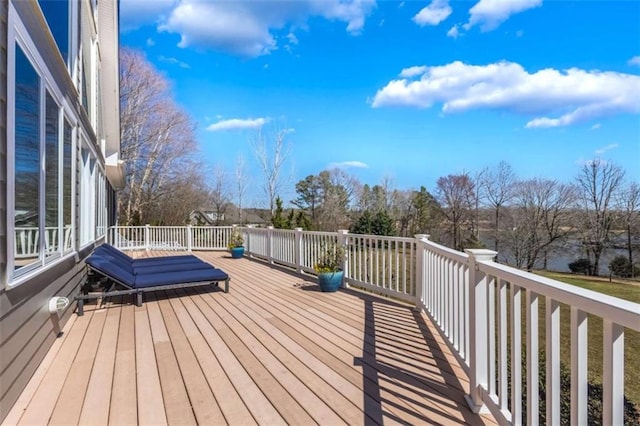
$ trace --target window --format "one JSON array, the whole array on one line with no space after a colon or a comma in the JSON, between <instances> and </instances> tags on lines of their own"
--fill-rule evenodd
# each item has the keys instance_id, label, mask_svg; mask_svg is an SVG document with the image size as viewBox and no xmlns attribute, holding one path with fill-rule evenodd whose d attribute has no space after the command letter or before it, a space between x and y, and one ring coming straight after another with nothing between
<instances>
[{"instance_id":1,"label":"window","mask_svg":"<svg viewBox=\"0 0 640 426\"><path fill-rule=\"evenodd\" d=\"M82 98L74 99L78 92L66 93L57 84L58 72L52 74L52 68L61 68L60 61L44 62L41 51L50 48L50 43L36 44L41 38L32 38L16 9L14 2L9 2L7 26L7 198L6 218L7 232L6 284L13 286L26 282L41 270L56 262L76 247L76 241L81 241L85 245L106 232L106 179L95 141L87 136L95 133L89 129L84 129L80 118ZM67 0L38 0L45 18L63 55L70 62L79 60L77 51L80 28L71 28L78 23L79 2ZM98 57L90 37L87 44L86 67L84 71L76 62L73 69L86 72L86 103L95 125L98 110L95 101L98 85L92 70L97 68ZM66 10L66 14L55 10L54 6ZM59 15L67 18L60 21Z\"/></svg>"},{"instance_id":2,"label":"window","mask_svg":"<svg viewBox=\"0 0 640 426\"><path fill-rule=\"evenodd\" d=\"M20 46L15 44L15 142L14 148L15 158L15 192L14 197L15 261L14 266L16 270L32 264L39 260L40 246L39 236L40 208L40 126L40 77Z\"/></svg>"},{"instance_id":3,"label":"window","mask_svg":"<svg viewBox=\"0 0 640 426\"><path fill-rule=\"evenodd\" d=\"M48 256L59 254L60 250L59 214L60 210L59 201L59 152L59 129L60 109L57 104L47 91L45 105L46 117L45 121L46 125L45 134L45 227L44 232L45 242L45 254Z\"/></svg>"},{"instance_id":4,"label":"window","mask_svg":"<svg viewBox=\"0 0 640 426\"><path fill-rule=\"evenodd\" d=\"M65 63L68 62L70 39L70 0L37 0L60 52Z\"/></svg>"},{"instance_id":5,"label":"window","mask_svg":"<svg viewBox=\"0 0 640 426\"><path fill-rule=\"evenodd\" d=\"M72 249L74 240L72 218L72 156L73 152L72 133L72 127L65 117L64 121L63 138L63 171L62 175L63 179L63 215L63 251L67 251Z\"/></svg>"},{"instance_id":6,"label":"window","mask_svg":"<svg viewBox=\"0 0 640 426\"><path fill-rule=\"evenodd\" d=\"M82 159L80 177L81 181L79 185L80 187L80 244L84 245L96 239L97 221L97 209L99 196L98 189L98 175L99 171L94 154L88 148L83 147L81 155Z\"/></svg>"}]
</instances>

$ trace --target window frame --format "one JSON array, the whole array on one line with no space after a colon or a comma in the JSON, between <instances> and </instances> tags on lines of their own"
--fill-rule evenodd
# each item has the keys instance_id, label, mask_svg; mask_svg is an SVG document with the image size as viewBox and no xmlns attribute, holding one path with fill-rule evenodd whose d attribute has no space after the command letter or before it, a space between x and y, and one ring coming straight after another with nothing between
<instances>
[{"instance_id":1,"label":"window frame","mask_svg":"<svg viewBox=\"0 0 640 426\"><path fill-rule=\"evenodd\" d=\"M75 221L76 199L75 193L76 183L75 177L76 147L75 135L80 122L75 116L65 97L57 86L45 62L11 1L8 4L7 29L7 150L6 156L7 188L14 188L6 192L6 229L7 233L6 242L7 257L2 279L2 285L8 289L15 288L74 254L76 248L74 242L67 251L64 246L64 229L62 188L64 184L64 140L63 136L65 119L71 127L71 211L72 233ZM38 97L39 119L39 155L40 155L38 212L39 246L38 259L18 270L15 269L15 179L16 165L15 126L8 123L15 123L16 115L16 47L22 51L39 77ZM58 251L47 255L45 248L46 180L46 97L48 93L57 106L58 132L58 168L57 175L59 180L58 195Z\"/></svg>"}]
</instances>

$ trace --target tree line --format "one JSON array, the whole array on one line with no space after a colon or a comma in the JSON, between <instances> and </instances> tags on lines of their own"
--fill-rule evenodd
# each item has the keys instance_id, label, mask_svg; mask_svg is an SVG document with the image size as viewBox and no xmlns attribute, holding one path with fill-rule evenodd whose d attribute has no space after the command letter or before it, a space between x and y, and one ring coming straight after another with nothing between
<instances>
[{"instance_id":1,"label":"tree line","mask_svg":"<svg viewBox=\"0 0 640 426\"><path fill-rule=\"evenodd\" d=\"M383 235L412 236L416 234L429 234L431 239L456 249L486 247L502 253L502 260L517 267L530 270L536 267L546 268L548 259L560 251L571 241L579 241L589 262L588 274L599 275L602 253L614 244L626 247L629 266L634 262L634 251L640 247L640 185L625 180L625 172L619 166L599 159L584 163L572 182L567 183L545 178L519 179L511 166L503 161L474 173L466 172L439 177L432 195L424 186L417 190L402 190L394 188L389 178L374 186L362 184L341 170L330 170L309 176L295 184L297 197L290 202L307 218L295 224L306 223L306 229L322 230L349 229L353 232ZM281 222L277 225L294 225Z\"/></svg>"},{"instance_id":2,"label":"tree line","mask_svg":"<svg viewBox=\"0 0 640 426\"><path fill-rule=\"evenodd\" d=\"M503 161L472 173L465 171L440 177L431 193L424 185L418 189L397 189L389 177L374 185L363 183L342 169L324 170L304 178L294 184L287 180L283 169L291 150L286 127L275 126L269 131L261 129L249 137L249 145L255 157L266 202L265 208L260 210L263 221L279 228L301 227L308 230L332 231L346 228L356 233L405 236L428 233L431 239L458 250L485 247L498 251L501 261L529 270L538 267L546 268L548 261L571 241L579 241L587 260L585 273L599 275L602 253L614 244L627 249L626 268L634 264L634 251L640 246L640 185L625 179L625 171L615 164L598 159L585 162L571 183L543 178L520 179L509 164ZM250 222L245 204L249 182L258 181L258 176L249 176L245 160L239 156L233 173L229 175L220 167L209 167L200 161L195 133L195 123L172 99L169 83L146 59L141 51L122 49L120 59L120 99L122 155L126 170L126 187L119 195L119 223L126 225L155 224L184 225L194 210L206 209L215 213L215 225ZM287 186L295 186L295 198L283 201L282 196Z\"/></svg>"}]
</instances>

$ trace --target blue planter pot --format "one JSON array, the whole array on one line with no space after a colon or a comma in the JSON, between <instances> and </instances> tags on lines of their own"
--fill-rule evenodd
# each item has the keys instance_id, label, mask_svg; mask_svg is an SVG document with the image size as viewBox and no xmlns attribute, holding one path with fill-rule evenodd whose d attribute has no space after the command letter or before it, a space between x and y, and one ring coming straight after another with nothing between
<instances>
[{"instance_id":1,"label":"blue planter pot","mask_svg":"<svg viewBox=\"0 0 640 426\"><path fill-rule=\"evenodd\" d=\"M337 271L335 272L327 272L318 274L318 282L320 287L323 292L334 292L341 288L342 286L344 275L344 271Z\"/></svg>"},{"instance_id":2,"label":"blue planter pot","mask_svg":"<svg viewBox=\"0 0 640 426\"><path fill-rule=\"evenodd\" d=\"M231 252L231 257L234 259L238 259L243 257L244 253L244 247L235 247L230 250Z\"/></svg>"}]
</instances>

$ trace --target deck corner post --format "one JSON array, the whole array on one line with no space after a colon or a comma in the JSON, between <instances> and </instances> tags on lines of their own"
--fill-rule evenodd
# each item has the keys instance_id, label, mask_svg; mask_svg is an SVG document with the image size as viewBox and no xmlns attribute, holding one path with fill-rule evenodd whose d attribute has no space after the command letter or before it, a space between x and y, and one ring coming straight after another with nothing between
<instances>
[{"instance_id":1,"label":"deck corner post","mask_svg":"<svg viewBox=\"0 0 640 426\"><path fill-rule=\"evenodd\" d=\"M489 349L488 340L489 336L488 329L489 307L487 295L488 281L486 274L479 270L479 263L492 262L498 252L484 249L466 249L465 251L469 256L469 325L470 335L469 343L470 363L470 393L465 397L472 411L476 413L485 412L487 409L483 401L483 390L488 390L488 371Z\"/></svg>"},{"instance_id":2,"label":"deck corner post","mask_svg":"<svg viewBox=\"0 0 640 426\"><path fill-rule=\"evenodd\" d=\"M348 267L349 269L348 254L347 247L349 230L342 229L337 231L338 233L338 238L337 240L338 246L343 247L345 255L343 259L343 263L342 268L344 272L343 279L342 288L349 288L348 281L347 283L347 278L349 275Z\"/></svg>"},{"instance_id":3,"label":"deck corner post","mask_svg":"<svg viewBox=\"0 0 640 426\"><path fill-rule=\"evenodd\" d=\"M430 234L416 234L413 236L417 239L416 246L415 280L416 284L416 302L414 310L421 313L426 307L424 296L426 292L425 291L426 281L424 256L425 252L425 242L429 240Z\"/></svg>"},{"instance_id":4,"label":"deck corner post","mask_svg":"<svg viewBox=\"0 0 640 426\"><path fill-rule=\"evenodd\" d=\"M267 252L267 259L268 263L273 264L273 234L274 226L268 226L267 229L267 242L266 246Z\"/></svg>"},{"instance_id":5,"label":"deck corner post","mask_svg":"<svg viewBox=\"0 0 640 426\"><path fill-rule=\"evenodd\" d=\"M188 224L186 230L187 228L187 250L190 252L192 252L193 244L193 228L191 224Z\"/></svg>"},{"instance_id":6,"label":"deck corner post","mask_svg":"<svg viewBox=\"0 0 640 426\"><path fill-rule=\"evenodd\" d=\"M302 238L303 228L299 227L294 228L294 260L296 267L296 273L302 273Z\"/></svg>"}]
</instances>

